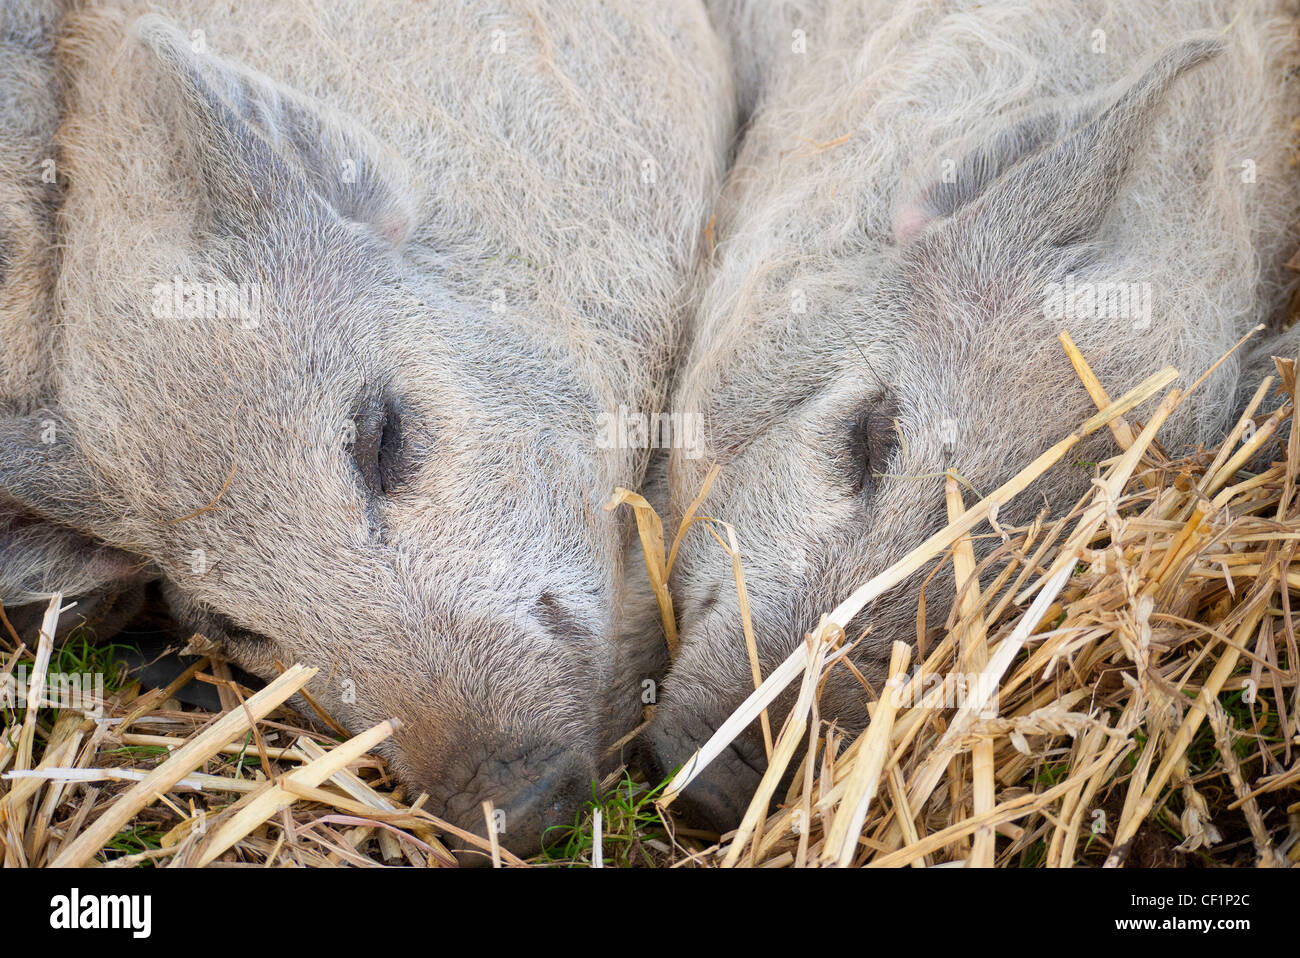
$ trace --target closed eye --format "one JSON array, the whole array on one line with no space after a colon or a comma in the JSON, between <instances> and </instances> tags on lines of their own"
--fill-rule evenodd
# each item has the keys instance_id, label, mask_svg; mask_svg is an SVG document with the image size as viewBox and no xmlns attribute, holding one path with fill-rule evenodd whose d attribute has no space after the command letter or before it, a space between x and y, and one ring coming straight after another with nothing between
<instances>
[{"instance_id":1,"label":"closed eye","mask_svg":"<svg viewBox=\"0 0 1300 958\"><path fill-rule=\"evenodd\" d=\"M263 634L243 627L224 614L203 606L202 613L204 621L198 630L211 639L233 645L241 644L247 646L272 642L269 638Z\"/></svg>"},{"instance_id":2,"label":"closed eye","mask_svg":"<svg viewBox=\"0 0 1300 958\"><path fill-rule=\"evenodd\" d=\"M406 445L403 418L400 402L390 394L379 399L364 403L355 420L356 436L352 451L355 464L364 486L371 498L390 496L400 489L406 477Z\"/></svg>"},{"instance_id":3,"label":"closed eye","mask_svg":"<svg viewBox=\"0 0 1300 958\"><path fill-rule=\"evenodd\" d=\"M852 495L857 496L871 491L880 475L884 472L889 460L898 444L897 430L895 422L898 412L896 403L886 395L876 395L870 400L866 407L852 423L849 441L849 455Z\"/></svg>"}]
</instances>

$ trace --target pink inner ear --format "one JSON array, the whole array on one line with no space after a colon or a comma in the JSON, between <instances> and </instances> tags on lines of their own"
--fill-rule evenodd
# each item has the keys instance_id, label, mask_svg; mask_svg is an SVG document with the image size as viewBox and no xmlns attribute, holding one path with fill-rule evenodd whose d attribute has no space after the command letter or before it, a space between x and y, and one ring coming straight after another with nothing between
<instances>
[{"instance_id":1,"label":"pink inner ear","mask_svg":"<svg viewBox=\"0 0 1300 958\"><path fill-rule=\"evenodd\" d=\"M909 244L930 222L932 218L919 203L913 202L901 209L895 217L893 224L893 230L896 242L899 246Z\"/></svg>"},{"instance_id":2,"label":"pink inner ear","mask_svg":"<svg viewBox=\"0 0 1300 958\"><path fill-rule=\"evenodd\" d=\"M368 224L375 234L395 247L400 247L408 237L414 225L414 213L403 206L390 206Z\"/></svg>"},{"instance_id":3,"label":"pink inner ear","mask_svg":"<svg viewBox=\"0 0 1300 958\"><path fill-rule=\"evenodd\" d=\"M94 551L87 565L87 574L96 580L104 583L130 581L139 577L146 562L139 558L108 547Z\"/></svg>"}]
</instances>

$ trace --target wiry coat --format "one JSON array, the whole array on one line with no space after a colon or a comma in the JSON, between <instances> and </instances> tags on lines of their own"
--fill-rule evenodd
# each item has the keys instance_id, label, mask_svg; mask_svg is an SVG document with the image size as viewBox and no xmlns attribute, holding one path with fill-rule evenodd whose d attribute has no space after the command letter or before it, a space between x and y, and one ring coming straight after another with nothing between
<instances>
[{"instance_id":1,"label":"wiry coat","mask_svg":"<svg viewBox=\"0 0 1300 958\"><path fill-rule=\"evenodd\" d=\"M52 393L54 378L54 280L57 261L54 222L64 182L55 137L63 103L53 47L61 6L54 0L15 0L0 6L0 367L0 417L30 413ZM74 610L59 619L60 636L89 621L109 631L118 627L138 608L140 595L133 586L135 561L69 528L44 525L26 511L0 501L0 561L6 601L14 602L58 587L80 596ZM43 607L9 608L10 624L26 636L38 627Z\"/></svg>"},{"instance_id":2,"label":"wiry coat","mask_svg":"<svg viewBox=\"0 0 1300 958\"><path fill-rule=\"evenodd\" d=\"M506 814L505 843L524 852L586 796L605 732L616 735L638 716L639 698L611 699L619 641L612 624L628 517L600 509L613 487L639 484L644 450L600 447L599 417L620 407L658 409L683 320L689 279L732 130L730 87L718 41L698 5L373 2L175 3L100 3L66 20L58 54L71 82L60 138L68 175L57 298L56 379L44 417L58 422L58 442L39 443L32 418L2 423L0 487L25 509L137 558L162 583L181 622L222 641L242 665L265 676L296 660L321 668L311 690L332 714L354 731L393 714L406 723L385 749L397 774L432 795L432 808L482 832L481 800L490 796ZM222 291L254 307L241 313L222 305Z\"/></svg>"},{"instance_id":3,"label":"wiry coat","mask_svg":"<svg viewBox=\"0 0 1300 958\"><path fill-rule=\"evenodd\" d=\"M1300 192L1294 124L1300 113L1293 3L1127 3L1000 0L993 2L832 3L807 6L805 54L741 35L728 41L754 62L777 58L766 77L747 78L756 107L719 209L717 250L672 408L699 412L721 473L701 511L737 527L764 672L785 658L822 614L944 524L942 473L951 468L979 493L989 493L1095 410L1055 337L1066 328L1113 396L1170 363L1188 386L1256 323L1277 321L1296 283L1282 263L1296 250ZM660 773L683 761L752 688L729 559L707 535L691 535L681 549L673 574L682 645L647 740L648 762ZM1183 449L1219 438L1233 413L1244 364L1234 356L1200 387L1160 434L1166 447ZM693 787L699 816L723 828L737 821L763 764L761 742L746 736ZM870 607L852 624L850 639L871 630L855 658L877 683L892 640L915 638L919 576ZM1109 436L1098 436L1023 494L1004 519L1027 519L1047 501L1059 511L1086 490L1096 461L1115 449ZM1067 283L1147 283L1151 311L1053 314L1051 296ZM697 493L710 459L673 455L663 492L669 529ZM853 729L866 722L865 693L843 669L823 700L822 717ZM741 2L713 4L723 31L753 24ZM1251 372L1268 372L1267 351L1295 354L1295 337L1282 335L1257 349ZM927 589L928 607L941 618L952 588L944 570Z\"/></svg>"},{"instance_id":4,"label":"wiry coat","mask_svg":"<svg viewBox=\"0 0 1300 958\"><path fill-rule=\"evenodd\" d=\"M59 116L60 99L53 57L54 29L59 14L54 1L5 3L0 9L0 329L5 347L0 353L0 403L11 409L48 390L53 376L50 349L53 278L53 215L58 201L57 166L53 139Z\"/></svg>"}]
</instances>

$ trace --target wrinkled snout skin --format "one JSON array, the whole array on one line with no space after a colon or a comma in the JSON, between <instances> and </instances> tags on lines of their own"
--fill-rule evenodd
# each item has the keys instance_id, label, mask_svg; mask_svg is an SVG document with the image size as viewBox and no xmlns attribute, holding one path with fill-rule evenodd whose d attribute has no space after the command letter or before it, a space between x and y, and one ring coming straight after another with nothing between
<instances>
[{"instance_id":1,"label":"wrinkled snout skin","mask_svg":"<svg viewBox=\"0 0 1300 958\"><path fill-rule=\"evenodd\" d=\"M738 825L766 769L766 756L762 739L750 729L736 739L713 760L672 805L675 815L689 826L721 833ZM729 713L713 706L691 709L677 707L664 718L657 718L640 737L637 758L649 779L656 782L666 781L679 769L689 764L694 754L726 719Z\"/></svg>"},{"instance_id":2,"label":"wrinkled snout skin","mask_svg":"<svg viewBox=\"0 0 1300 958\"><path fill-rule=\"evenodd\" d=\"M1256 323L1278 324L1296 281L1282 266L1298 245L1300 172L1294 167L1297 41L1294 11L1282 2L1107 3L1030 0L979 3L782 3L780 31L744 33L763 17L742 0L715 0L710 7L739 67L753 110L718 209L717 248L671 408L701 415L710 453L695 459L676 453L650 495L673 530L715 461L722 470L699 511L736 527L763 675L769 674L854 588L896 563L946 522L942 474L951 469L963 479L967 504L996 488L1096 411L1056 339L1066 329L1113 397L1170 364L1186 389ZM648 774L664 777L685 762L753 688L729 558L707 534L686 535L671 575L681 643L642 746ZM1272 369L1269 354L1295 355L1296 334L1272 332L1253 350L1226 361L1163 428L1159 440L1174 453L1221 439L1246 394ZM756 728L751 728L679 799L693 823L724 832L738 824L766 762ZM918 598L933 565L865 608L848 629L858 672L879 691L892 641L916 641ZM1025 524L1046 507L1059 516L1087 491L1096 463L1118 452L1110 436L1098 434L1000 511L1000 525ZM851 733L865 727L870 694L847 668L833 670L820 703L819 718ZM952 600L951 571L941 566L925 588L927 623L941 626ZM975 544L981 557L1002 541L985 528ZM771 710L775 730L791 705L788 696Z\"/></svg>"},{"instance_id":3,"label":"wrinkled snout skin","mask_svg":"<svg viewBox=\"0 0 1300 958\"><path fill-rule=\"evenodd\" d=\"M50 88L60 192L52 207L31 178L49 132L29 134L20 156L6 124L0 202L5 237L18 208L61 249L57 273L3 276L4 308L18 293L48 299L46 317L22 330L36 345L0 356L0 600L12 608L58 592L91 599L157 579L178 624L217 640L242 667L268 678L295 661L317 668L310 694L353 734L395 716L403 725L381 748L409 798L468 832L487 833L482 804L491 801L501 844L519 856L537 852L544 832L575 822L608 746L639 722L643 635L616 626L631 511L602 508L616 487L639 487L649 451L610 439L602 424L611 414L662 409L701 245L734 131L734 96L721 45L700 3L427 3L414 0L242 4L74 2L25 67L0 62L0 83L34 90L30 64L52 65L64 82ZM6 238L6 266L21 261Z\"/></svg>"},{"instance_id":4,"label":"wrinkled snout skin","mask_svg":"<svg viewBox=\"0 0 1300 958\"><path fill-rule=\"evenodd\" d=\"M592 783L598 772L589 750L566 748L551 741L493 737L484 739L471 735L461 741L455 766L438 768L437 776L429 780L458 783L455 788L445 787L435 799L448 822L486 839L488 815L483 802L491 802L492 827L501 845L526 856L560 838L573 823L575 814L592 796ZM479 866L491 864L490 855L466 842L448 839L462 865Z\"/></svg>"}]
</instances>

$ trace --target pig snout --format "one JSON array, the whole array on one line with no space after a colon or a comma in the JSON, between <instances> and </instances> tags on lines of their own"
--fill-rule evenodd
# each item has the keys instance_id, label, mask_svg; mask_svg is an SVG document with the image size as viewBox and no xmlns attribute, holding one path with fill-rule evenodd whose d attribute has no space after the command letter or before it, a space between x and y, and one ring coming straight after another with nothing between
<instances>
[{"instance_id":1,"label":"pig snout","mask_svg":"<svg viewBox=\"0 0 1300 958\"><path fill-rule=\"evenodd\" d=\"M767 768L765 751L756 729L751 728L732 741L691 783L673 802L672 808L677 817L688 826L722 834L738 826ZM691 760L695 752L704 745L726 718L726 714L710 712L706 715L680 710L660 714L641 736L638 760L652 783L663 782Z\"/></svg>"},{"instance_id":2,"label":"pig snout","mask_svg":"<svg viewBox=\"0 0 1300 958\"><path fill-rule=\"evenodd\" d=\"M501 845L522 858L538 854L544 846L562 839L565 829L573 825L584 803L590 800L597 770L590 752L547 741L527 741L496 735L478 739L465 747L433 777L442 799L431 804L430 810L457 827L486 838L487 824L483 803L491 801L495 830ZM466 841L448 835L448 845L462 866L491 865L490 855Z\"/></svg>"}]
</instances>

